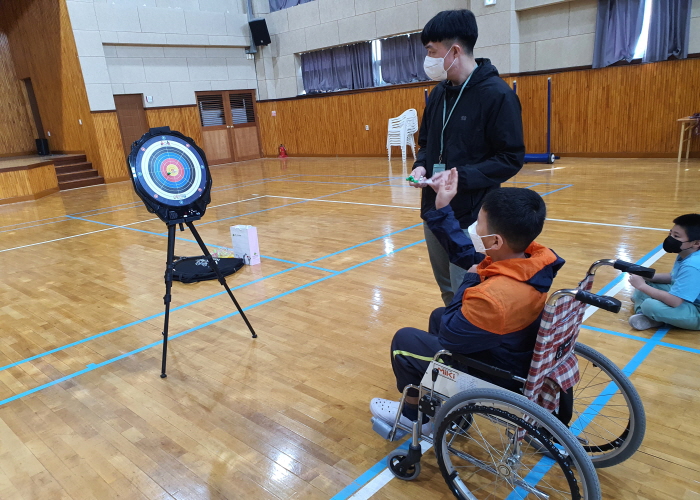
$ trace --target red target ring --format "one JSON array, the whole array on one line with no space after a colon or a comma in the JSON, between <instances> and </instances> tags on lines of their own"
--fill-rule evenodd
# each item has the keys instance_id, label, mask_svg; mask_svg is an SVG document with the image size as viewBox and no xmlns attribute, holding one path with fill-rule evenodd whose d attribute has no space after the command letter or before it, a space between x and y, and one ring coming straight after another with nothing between
<instances>
[{"instance_id":1,"label":"red target ring","mask_svg":"<svg viewBox=\"0 0 700 500\"><path fill-rule=\"evenodd\" d=\"M163 177L166 181L171 182L178 182L182 180L185 174L185 170L183 166L179 161L175 159L170 158L163 161L160 166L160 170Z\"/></svg>"}]
</instances>

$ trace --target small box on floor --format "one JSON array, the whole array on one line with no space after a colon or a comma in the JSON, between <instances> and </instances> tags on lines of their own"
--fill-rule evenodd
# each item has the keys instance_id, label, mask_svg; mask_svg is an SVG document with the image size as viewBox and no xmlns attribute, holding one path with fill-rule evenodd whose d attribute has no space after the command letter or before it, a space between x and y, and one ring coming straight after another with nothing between
<instances>
[{"instance_id":1,"label":"small box on floor","mask_svg":"<svg viewBox=\"0 0 700 500\"><path fill-rule=\"evenodd\" d=\"M238 225L230 227L232 242L232 246L235 256L243 259L246 264L251 265L255 265L260 263L260 255L258 241L257 231L256 227L248 225Z\"/></svg>"}]
</instances>

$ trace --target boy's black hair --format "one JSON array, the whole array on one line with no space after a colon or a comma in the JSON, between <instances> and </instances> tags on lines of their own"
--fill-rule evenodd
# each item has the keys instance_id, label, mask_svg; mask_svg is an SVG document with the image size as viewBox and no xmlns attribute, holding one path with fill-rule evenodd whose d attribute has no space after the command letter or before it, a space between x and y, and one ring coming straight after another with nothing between
<instances>
[{"instance_id":1,"label":"boy's black hair","mask_svg":"<svg viewBox=\"0 0 700 500\"><path fill-rule=\"evenodd\" d=\"M700 240L700 214L696 214L688 214L682 215L673 220L673 223L683 228L688 238L688 241L695 241Z\"/></svg>"},{"instance_id":2,"label":"boy's black hair","mask_svg":"<svg viewBox=\"0 0 700 500\"><path fill-rule=\"evenodd\" d=\"M522 188L500 188L488 193L484 199L482 207L485 212L489 233L502 236L510 248L515 252L523 252L535 239L541 233L546 217L546 205L541 196L533 190Z\"/></svg>"},{"instance_id":3,"label":"boy's black hair","mask_svg":"<svg viewBox=\"0 0 700 500\"><path fill-rule=\"evenodd\" d=\"M476 19L473 13L469 10L464 9L462 10L449 10L440 12L431 19L425 26L421 34L421 40L424 46L431 42L440 42L456 40L462 47L468 55L472 55L474 47L478 37L478 29Z\"/></svg>"}]
</instances>

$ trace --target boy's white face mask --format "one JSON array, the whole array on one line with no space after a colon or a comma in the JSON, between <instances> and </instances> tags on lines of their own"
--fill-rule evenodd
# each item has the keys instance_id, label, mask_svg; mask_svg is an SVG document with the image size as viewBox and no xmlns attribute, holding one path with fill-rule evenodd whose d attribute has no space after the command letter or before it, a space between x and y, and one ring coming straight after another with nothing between
<instances>
[{"instance_id":1,"label":"boy's white face mask","mask_svg":"<svg viewBox=\"0 0 700 500\"><path fill-rule=\"evenodd\" d=\"M447 80L447 73L455 63L456 57L447 69L444 69L445 57L438 57L440 58L426 56L424 63L424 70L426 74L431 80L438 81ZM451 50L452 46L448 51Z\"/></svg>"},{"instance_id":2,"label":"boy's white face mask","mask_svg":"<svg viewBox=\"0 0 700 500\"><path fill-rule=\"evenodd\" d=\"M497 236L494 234L486 235L482 237L477 234L476 230L477 222L475 222L469 226L468 231L470 237L472 241L475 251L479 253L485 254L488 249L486 249L484 244L482 238L492 236Z\"/></svg>"}]
</instances>

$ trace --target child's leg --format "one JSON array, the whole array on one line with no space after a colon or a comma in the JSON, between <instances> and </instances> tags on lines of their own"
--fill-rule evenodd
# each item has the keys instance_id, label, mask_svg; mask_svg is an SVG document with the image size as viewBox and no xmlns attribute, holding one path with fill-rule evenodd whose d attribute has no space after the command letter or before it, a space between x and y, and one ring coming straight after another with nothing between
<instances>
[{"instance_id":1,"label":"child's leg","mask_svg":"<svg viewBox=\"0 0 700 500\"><path fill-rule=\"evenodd\" d=\"M700 330L700 308L697 306L686 301L676 308L668 306L660 301L651 298L644 301L640 308L640 312L649 318L653 320L668 324L675 327L688 330Z\"/></svg>"},{"instance_id":2,"label":"child's leg","mask_svg":"<svg viewBox=\"0 0 700 500\"><path fill-rule=\"evenodd\" d=\"M415 328L401 328L393 337L391 347L391 361L397 384L397 388L401 393L406 385L419 385L435 353L442 349L437 336ZM411 388L407 393L402 414L413 421L417 418L417 410L419 391Z\"/></svg>"},{"instance_id":3,"label":"child's leg","mask_svg":"<svg viewBox=\"0 0 700 500\"><path fill-rule=\"evenodd\" d=\"M446 309L445 307L439 307L432 312L429 321L429 327L428 332L432 334L437 336L439 333L441 322L442 317Z\"/></svg>"},{"instance_id":4,"label":"child's leg","mask_svg":"<svg viewBox=\"0 0 700 500\"><path fill-rule=\"evenodd\" d=\"M651 298L648 295L636 289L632 293L632 299L634 306L634 310L635 314L641 314L641 309L642 303ZM648 282L647 284L655 288L666 291L670 291L671 285L669 284L664 284L654 283Z\"/></svg>"}]
</instances>

